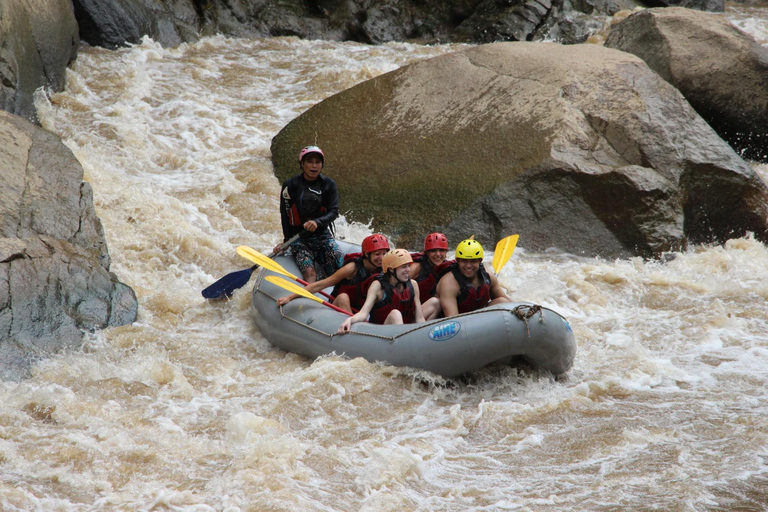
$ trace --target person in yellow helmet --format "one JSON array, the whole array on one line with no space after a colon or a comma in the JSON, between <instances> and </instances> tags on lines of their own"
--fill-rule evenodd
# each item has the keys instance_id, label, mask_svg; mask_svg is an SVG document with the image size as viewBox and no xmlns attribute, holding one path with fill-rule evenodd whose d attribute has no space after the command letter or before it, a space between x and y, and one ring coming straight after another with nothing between
<instances>
[{"instance_id":1,"label":"person in yellow helmet","mask_svg":"<svg viewBox=\"0 0 768 512\"><path fill-rule=\"evenodd\" d=\"M447 266L437 285L437 293L443 313L445 317L476 310L486 306L506 302L511 302L498 282L496 276L486 270L482 262L484 254L481 244L472 237L459 243L456 249L455 262Z\"/></svg>"},{"instance_id":2,"label":"person in yellow helmet","mask_svg":"<svg viewBox=\"0 0 768 512\"><path fill-rule=\"evenodd\" d=\"M370 322L378 324L398 324L420 322L425 321L420 300L418 284L410 278L410 267L412 263L412 257L406 249L396 249L385 254L382 260L382 273L372 277L364 303L358 312L344 321L339 328L338 332L342 334L349 332L352 324L366 320L370 314Z\"/></svg>"}]
</instances>

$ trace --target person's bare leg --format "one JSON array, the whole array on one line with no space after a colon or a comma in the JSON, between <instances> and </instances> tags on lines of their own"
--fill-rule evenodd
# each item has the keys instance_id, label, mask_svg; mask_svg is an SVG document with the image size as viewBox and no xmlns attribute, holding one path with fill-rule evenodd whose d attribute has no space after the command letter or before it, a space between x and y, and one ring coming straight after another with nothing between
<instances>
[{"instance_id":1,"label":"person's bare leg","mask_svg":"<svg viewBox=\"0 0 768 512\"><path fill-rule=\"evenodd\" d=\"M341 293L331 302L336 306L341 308L351 313L354 311L352 311L351 302L349 296L345 293Z\"/></svg>"},{"instance_id":2,"label":"person's bare leg","mask_svg":"<svg viewBox=\"0 0 768 512\"><path fill-rule=\"evenodd\" d=\"M394 310L390 312L385 320L384 325L399 324L404 324L402 314L399 310Z\"/></svg>"},{"instance_id":3,"label":"person's bare leg","mask_svg":"<svg viewBox=\"0 0 768 512\"><path fill-rule=\"evenodd\" d=\"M501 303L506 303L511 302L510 300L504 297L499 297L497 298L492 300L488 305L489 306Z\"/></svg>"},{"instance_id":4,"label":"person's bare leg","mask_svg":"<svg viewBox=\"0 0 768 512\"><path fill-rule=\"evenodd\" d=\"M422 312L426 321L431 320L436 318L440 315L441 311L439 300L435 297L432 297L422 304Z\"/></svg>"},{"instance_id":5,"label":"person's bare leg","mask_svg":"<svg viewBox=\"0 0 768 512\"><path fill-rule=\"evenodd\" d=\"M317 279L315 268L311 266L306 269L302 270L302 272L303 280L307 282L308 283L312 283L316 281Z\"/></svg>"}]
</instances>

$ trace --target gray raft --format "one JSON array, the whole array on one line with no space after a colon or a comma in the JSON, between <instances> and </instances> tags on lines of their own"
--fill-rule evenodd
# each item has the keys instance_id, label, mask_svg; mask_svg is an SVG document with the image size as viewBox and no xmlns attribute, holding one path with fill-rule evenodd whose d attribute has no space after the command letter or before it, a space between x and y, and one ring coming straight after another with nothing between
<instances>
[{"instance_id":1,"label":"gray raft","mask_svg":"<svg viewBox=\"0 0 768 512\"><path fill-rule=\"evenodd\" d=\"M385 362L392 365L424 369L448 378L474 371L491 364L508 364L522 360L527 364L560 375L571 368L576 354L576 344L573 332L565 318L550 309L529 303L506 303L463 314L417 324L393 325L376 325L365 322L353 324L351 332L340 336L336 331L346 316L322 304L303 297L297 298L279 309L275 299L290 293L264 279L266 275L280 275L262 268L258 273L252 296L251 313L258 328L270 343L286 351L312 358L334 353L352 358L362 357L371 362ZM295 276L301 275L292 257L284 255L274 259ZM345 252L359 252L360 246L339 242Z\"/></svg>"}]
</instances>

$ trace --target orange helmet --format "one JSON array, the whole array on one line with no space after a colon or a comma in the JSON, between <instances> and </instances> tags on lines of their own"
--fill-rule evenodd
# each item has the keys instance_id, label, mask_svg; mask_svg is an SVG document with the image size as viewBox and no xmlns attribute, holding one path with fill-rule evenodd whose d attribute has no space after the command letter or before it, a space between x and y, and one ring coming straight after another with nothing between
<instances>
[{"instance_id":1,"label":"orange helmet","mask_svg":"<svg viewBox=\"0 0 768 512\"><path fill-rule=\"evenodd\" d=\"M362 245L362 252L366 255L377 250L384 249L390 250L389 244L387 240L383 235L379 234L373 234L368 236L363 240Z\"/></svg>"},{"instance_id":2,"label":"orange helmet","mask_svg":"<svg viewBox=\"0 0 768 512\"><path fill-rule=\"evenodd\" d=\"M382 272L387 272L388 270L396 268L404 264L413 262L411 255L406 249L395 249L385 254L382 260Z\"/></svg>"},{"instance_id":3,"label":"orange helmet","mask_svg":"<svg viewBox=\"0 0 768 512\"><path fill-rule=\"evenodd\" d=\"M425 252L430 250L437 249L443 249L448 250L449 248L447 238L444 234L440 233L431 233L425 238L424 247Z\"/></svg>"}]
</instances>

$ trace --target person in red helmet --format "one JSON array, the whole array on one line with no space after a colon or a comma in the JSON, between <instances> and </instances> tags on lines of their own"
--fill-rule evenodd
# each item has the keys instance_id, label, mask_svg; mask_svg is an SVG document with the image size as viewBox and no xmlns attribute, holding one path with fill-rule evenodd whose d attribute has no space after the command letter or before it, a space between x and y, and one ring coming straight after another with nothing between
<instances>
[{"instance_id":1,"label":"person in red helmet","mask_svg":"<svg viewBox=\"0 0 768 512\"><path fill-rule=\"evenodd\" d=\"M438 277L435 271L439 265L445 261L449 247L447 237L441 233L430 233L425 239L423 253L416 253L412 255L414 262L411 268L411 273L416 281L419 285L421 297L425 299L435 296Z\"/></svg>"},{"instance_id":2,"label":"person in red helmet","mask_svg":"<svg viewBox=\"0 0 768 512\"><path fill-rule=\"evenodd\" d=\"M443 274L437 285L437 293L444 316L447 317L462 313L470 312L487 306L510 301L498 282L496 276L486 270L482 262L484 254L481 244L472 237L458 244L455 256L456 260L443 268Z\"/></svg>"},{"instance_id":3,"label":"person in red helmet","mask_svg":"<svg viewBox=\"0 0 768 512\"><path fill-rule=\"evenodd\" d=\"M299 158L301 173L284 181L280 194L280 210L284 242L298 233L302 233L301 237L290 245L290 249L305 281L311 283L320 278L330 276L342 266L343 254L333 237L333 221L339 216L339 196L335 180L321 174L324 164L324 153L318 146L306 146L300 151ZM275 247L276 253L282 243Z\"/></svg>"},{"instance_id":4,"label":"person in red helmet","mask_svg":"<svg viewBox=\"0 0 768 512\"><path fill-rule=\"evenodd\" d=\"M419 288L416 282L410 278L410 270L412 259L408 251L404 249L396 249L387 253L382 260L382 273L373 277L367 291L365 302L357 313L350 317L346 318L339 328L338 333L343 334L349 332L352 324L364 321L370 316L370 322L377 324L398 324L420 322L425 321L419 294Z\"/></svg>"},{"instance_id":5,"label":"person in red helmet","mask_svg":"<svg viewBox=\"0 0 768 512\"><path fill-rule=\"evenodd\" d=\"M343 266L330 276L324 279L309 284L304 288L312 294L329 287L333 287L331 294L334 298L331 303L350 312L357 310L362 306L365 300L369 278L381 271L382 258L390 249L388 241L383 235L375 234L367 236L363 241L361 253L353 253L345 255ZM294 294L276 300L279 307L300 296Z\"/></svg>"},{"instance_id":6,"label":"person in red helmet","mask_svg":"<svg viewBox=\"0 0 768 512\"><path fill-rule=\"evenodd\" d=\"M422 307L425 317L429 320L438 316L442 312L438 301L429 301L429 299L435 297L437 285L440 275L441 266L446 260L447 253L449 248L447 238L443 233L431 233L425 237L424 252L412 254L413 262L411 266L411 274L418 284L421 298L423 302Z\"/></svg>"}]
</instances>

